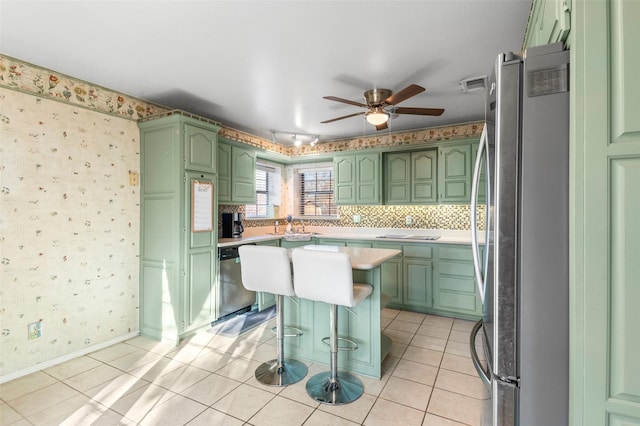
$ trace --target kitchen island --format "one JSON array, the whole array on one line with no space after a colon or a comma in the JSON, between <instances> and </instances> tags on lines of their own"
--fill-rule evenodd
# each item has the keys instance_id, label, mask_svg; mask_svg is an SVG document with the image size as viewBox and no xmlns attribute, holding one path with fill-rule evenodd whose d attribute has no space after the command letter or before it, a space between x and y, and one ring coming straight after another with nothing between
<instances>
[{"instance_id":1,"label":"kitchen island","mask_svg":"<svg viewBox=\"0 0 640 426\"><path fill-rule=\"evenodd\" d=\"M339 368L355 373L380 379L382 362L391 348L391 339L381 334L380 313L386 301L381 291L381 264L401 254L400 250L377 248L345 247L310 245L302 249L339 251L349 254L353 270L354 282L373 285L373 293L354 308L339 307L338 312L339 335L355 341L359 346L359 350L342 352L339 357ZM285 324L299 328L304 332L300 337L290 337L285 339L285 348L286 356L328 365L330 357L328 347L321 341L330 334L329 305L295 297L286 297L284 306Z\"/></svg>"}]
</instances>

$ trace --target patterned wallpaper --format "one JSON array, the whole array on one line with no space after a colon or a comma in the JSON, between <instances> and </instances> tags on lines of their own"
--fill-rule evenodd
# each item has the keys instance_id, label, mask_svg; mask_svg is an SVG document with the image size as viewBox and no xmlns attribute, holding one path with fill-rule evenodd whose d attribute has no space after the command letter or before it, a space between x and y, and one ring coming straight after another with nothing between
<instances>
[{"instance_id":1,"label":"patterned wallpaper","mask_svg":"<svg viewBox=\"0 0 640 426\"><path fill-rule=\"evenodd\" d=\"M6 89L0 88L1 119L0 128L0 169L2 189L0 207L0 248L1 254L0 309L1 337L0 376L26 368L138 330L138 290L139 192L137 186L129 186L129 171L139 173L139 131L134 121ZM41 320L42 336L31 341L28 337L28 324Z\"/></svg>"}]
</instances>

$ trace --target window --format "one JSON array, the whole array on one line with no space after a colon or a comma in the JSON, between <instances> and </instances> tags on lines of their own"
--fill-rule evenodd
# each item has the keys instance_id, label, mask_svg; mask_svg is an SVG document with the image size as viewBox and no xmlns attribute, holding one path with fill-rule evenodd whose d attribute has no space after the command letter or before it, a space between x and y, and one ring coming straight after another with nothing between
<instances>
[{"instance_id":1,"label":"window","mask_svg":"<svg viewBox=\"0 0 640 426\"><path fill-rule=\"evenodd\" d=\"M331 165L327 167L307 168L302 168L297 170L297 182L299 206L296 212L301 216L337 216L337 207L334 201L334 190L333 169Z\"/></svg>"},{"instance_id":2,"label":"window","mask_svg":"<svg viewBox=\"0 0 640 426\"><path fill-rule=\"evenodd\" d=\"M273 218L275 214L274 211L275 207L280 205L280 182L281 172L279 167L258 163L256 166L256 205L245 205L245 213L247 218Z\"/></svg>"}]
</instances>

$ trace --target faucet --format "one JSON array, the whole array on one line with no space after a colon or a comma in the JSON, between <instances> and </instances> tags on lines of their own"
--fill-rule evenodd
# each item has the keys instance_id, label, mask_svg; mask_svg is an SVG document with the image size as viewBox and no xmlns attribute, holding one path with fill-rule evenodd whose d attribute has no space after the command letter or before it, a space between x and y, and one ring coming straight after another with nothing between
<instances>
[{"instance_id":1,"label":"faucet","mask_svg":"<svg viewBox=\"0 0 640 426\"><path fill-rule=\"evenodd\" d=\"M301 232L304 233L305 231L304 223L303 219L299 219L299 223L301 228Z\"/></svg>"}]
</instances>

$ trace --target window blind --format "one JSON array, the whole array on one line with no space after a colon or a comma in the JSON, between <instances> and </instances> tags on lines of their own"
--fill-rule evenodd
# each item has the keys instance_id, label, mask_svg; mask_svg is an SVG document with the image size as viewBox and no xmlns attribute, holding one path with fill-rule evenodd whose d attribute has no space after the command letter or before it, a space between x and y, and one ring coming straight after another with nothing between
<instances>
[{"instance_id":1,"label":"window blind","mask_svg":"<svg viewBox=\"0 0 640 426\"><path fill-rule=\"evenodd\" d=\"M257 218L262 217L268 217L269 204L270 198L269 190L270 178L270 170L272 173L273 168L257 165L256 168L256 204L252 205L245 205L245 213L247 217L253 217Z\"/></svg>"},{"instance_id":2,"label":"window blind","mask_svg":"<svg viewBox=\"0 0 640 426\"><path fill-rule=\"evenodd\" d=\"M297 171L300 204L298 214L301 216L318 216L337 215L337 207L334 201L334 189L333 170L331 166L326 168L300 169Z\"/></svg>"}]
</instances>

